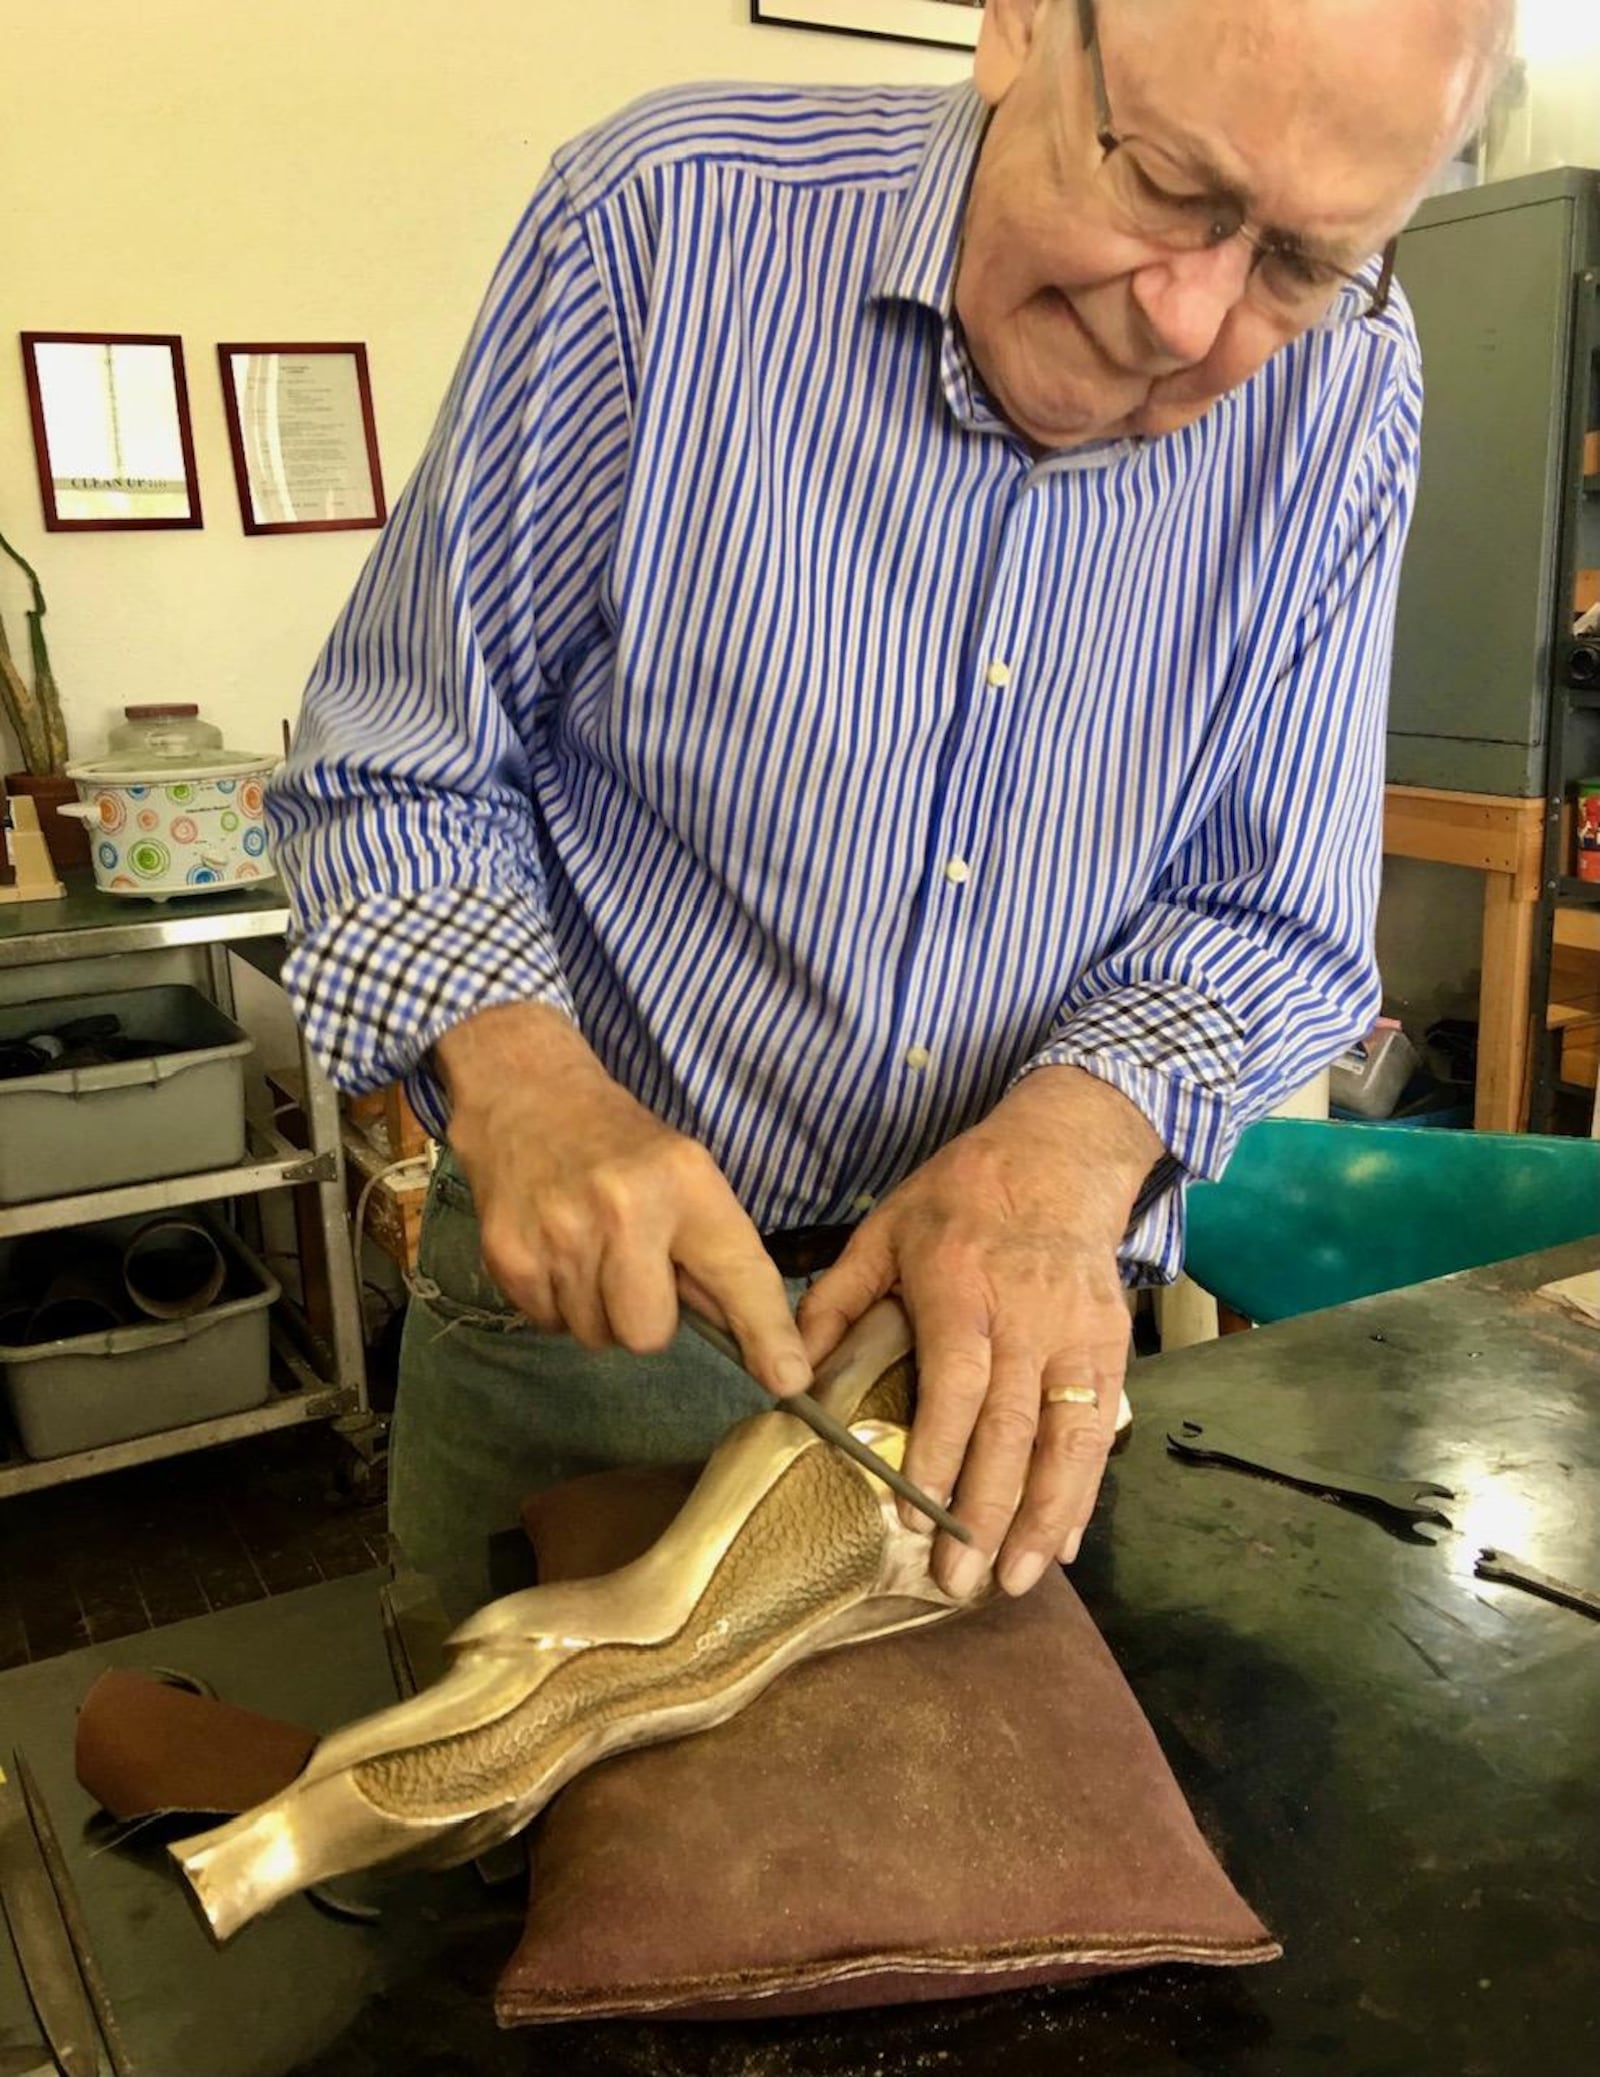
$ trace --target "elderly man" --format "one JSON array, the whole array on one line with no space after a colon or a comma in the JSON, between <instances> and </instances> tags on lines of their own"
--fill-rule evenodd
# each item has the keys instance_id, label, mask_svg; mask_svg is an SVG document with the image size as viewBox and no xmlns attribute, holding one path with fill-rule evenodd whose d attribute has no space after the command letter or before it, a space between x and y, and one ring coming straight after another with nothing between
<instances>
[{"instance_id":1,"label":"elderly man","mask_svg":"<svg viewBox=\"0 0 1600 2077\"><path fill-rule=\"evenodd\" d=\"M921 1399L906 1468L974 1532L935 1555L945 1585L969 1593L992 1564L1011 1593L1078 1551L1110 1438L1129 1342L1124 1286L1177 1270L1185 1181L1219 1172L1238 1133L1371 1021L1387 650L1419 441L1418 352L1391 278L1393 236L1480 106L1504 28L1490 0L988 0L973 91L721 88L656 96L560 151L502 263L424 459L325 651L271 813L298 920L288 978L320 1057L352 1089L403 1075L450 1149L434 1182L402 1365L391 1504L401 1543L464 1606L491 1591L486 1546L536 1483L609 1461L702 1454L755 1389L678 1332L680 1296L728 1323L762 1385L792 1390L876 1297L898 1290L917 1333ZM793 1317L785 1283L832 1256Z\"/></svg>"}]
</instances>

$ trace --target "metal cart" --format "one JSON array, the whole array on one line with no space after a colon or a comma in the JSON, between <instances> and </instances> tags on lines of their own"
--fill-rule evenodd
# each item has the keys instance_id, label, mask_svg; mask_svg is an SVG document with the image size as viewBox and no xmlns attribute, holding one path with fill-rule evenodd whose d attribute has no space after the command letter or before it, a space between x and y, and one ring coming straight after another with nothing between
<instances>
[{"instance_id":1,"label":"metal cart","mask_svg":"<svg viewBox=\"0 0 1600 2077\"><path fill-rule=\"evenodd\" d=\"M346 1199L337 1097L302 1045L301 1054L307 1146L294 1145L271 1123L250 1119L245 1158L237 1166L0 1208L0 1238L71 1227L113 1217L251 1197L258 1193L296 1187L313 1190L327 1284L326 1334L313 1330L302 1310L285 1294L273 1309L273 1392L261 1407L45 1461L0 1456L0 1498L248 1437L304 1421L331 1420L351 1447L358 1470L367 1471L380 1453L384 1425L371 1413L367 1392L357 1264ZM110 974L127 955L175 954L189 962L193 980L228 1014L234 1011L233 957L277 982L289 913L281 888L272 880L231 894L157 905L100 894L81 875L72 875L64 898L0 907L0 976L70 962L109 962L98 970Z\"/></svg>"}]
</instances>

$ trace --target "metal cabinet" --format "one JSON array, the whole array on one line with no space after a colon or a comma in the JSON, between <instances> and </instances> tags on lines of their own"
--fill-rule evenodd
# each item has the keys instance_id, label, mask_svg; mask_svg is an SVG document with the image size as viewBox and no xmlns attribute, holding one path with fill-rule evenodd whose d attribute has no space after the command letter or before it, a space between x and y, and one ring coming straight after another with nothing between
<instances>
[{"instance_id":1,"label":"metal cabinet","mask_svg":"<svg viewBox=\"0 0 1600 2077\"><path fill-rule=\"evenodd\" d=\"M132 1213L243 1199L272 1190L298 1188L313 1191L328 1294L326 1337L313 1331L287 1297L279 1299L272 1318L273 1391L265 1406L48 1461L0 1457L0 1497L243 1438L306 1420L333 1420L357 1452L357 1463L370 1463L381 1441L381 1425L369 1412L356 1260L346 1198L336 1094L302 1048L308 1145L293 1145L273 1124L251 1120L245 1160L230 1168L0 1208L0 1238L63 1228ZM62 899L0 908L0 969L18 970L195 947L205 966L209 992L226 1011L233 1007L231 955L275 978L289 916L281 892L269 883L261 889L164 907L128 902L76 886Z\"/></svg>"},{"instance_id":2,"label":"metal cabinet","mask_svg":"<svg viewBox=\"0 0 1600 2077\"><path fill-rule=\"evenodd\" d=\"M1563 917L1600 908L1600 889L1572 879L1562 815L1575 780L1600 771L1600 691L1571 684L1571 630L1576 602L1600 594L1600 487L1592 437L1600 427L1600 174L1563 168L1437 199L1424 205L1401 241L1398 272L1417 317L1426 389L1421 490L1401 584L1391 699L1387 773L1391 784L1543 801L1545 844L1532 959L1522 970L1535 1030L1531 1123L1551 1122L1557 1078L1546 1018L1552 940L1564 937Z\"/></svg>"}]
</instances>

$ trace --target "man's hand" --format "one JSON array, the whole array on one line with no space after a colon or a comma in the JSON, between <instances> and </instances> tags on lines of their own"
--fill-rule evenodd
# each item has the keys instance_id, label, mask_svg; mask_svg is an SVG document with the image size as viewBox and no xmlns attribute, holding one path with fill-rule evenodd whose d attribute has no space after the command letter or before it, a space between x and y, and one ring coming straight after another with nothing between
<instances>
[{"instance_id":1,"label":"man's hand","mask_svg":"<svg viewBox=\"0 0 1600 2077\"><path fill-rule=\"evenodd\" d=\"M942 1538L934 1568L946 1590L964 1597L976 1589L998 1552L998 1583L1011 1594L1028 1590L1054 1556L1070 1563L1089 1519L1114 1431L1131 1330L1116 1257L1139 1187L1164 1150L1148 1121L1118 1092L1075 1068L1041 1068L1021 1082L982 1123L955 1139L909 1178L864 1222L837 1263L811 1286L799 1315L811 1359L818 1363L873 1301L897 1288L912 1321L918 1364L918 1408L905 1466L908 1476L937 1499L953 1493L955 1512L975 1535L972 1549Z\"/></svg>"},{"instance_id":2,"label":"man's hand","mask_svg":"<svg viewBox=\"0 0 1600 2077\"><path fill-rule=\"evenodd\" d=\"M735 1335L751 1373L778 1394L808 1388L812 1372L778 1272L712 1156L696 1143L663 1124L610 1078L574 1026L554 1009L528 1004L486 1009L446 1033L434 1051L451 1103L450 1141L471 1186L481 1225L485 1266L506 1298L542 1330L568 1330L587 1348L620 1344L637 1354L662 1349L677 1331L679 1291Z\"/></svg>"}]
</instances>

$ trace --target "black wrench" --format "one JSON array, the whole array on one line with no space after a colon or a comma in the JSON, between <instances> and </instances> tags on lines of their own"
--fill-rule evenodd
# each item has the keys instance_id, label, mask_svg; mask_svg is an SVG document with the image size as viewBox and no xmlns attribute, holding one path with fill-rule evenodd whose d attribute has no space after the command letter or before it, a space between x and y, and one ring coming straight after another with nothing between
<instances>
[{"instance_id":1,"label":"black wrench","mask_svg":"<svg viewBox=\"0 0 1600 2077\"><path fill-rule=\"evenodd\" d=\"M1264 1475L1322 1496L1344 1499L1391 1513L1409 1530L1421 1521L1451 1528L1450 1520L1433 1501L1455 1497L1453 1490L1434 1482L1411 1479L1391 1479L1344 1472L1295 1457L1267 1451L1230 1435L1215 1425L1186 1419L1166 1437L1170 1449L1181 1457L1198 1462L1212 1462Z\"/></svg>"}]
</instances>

